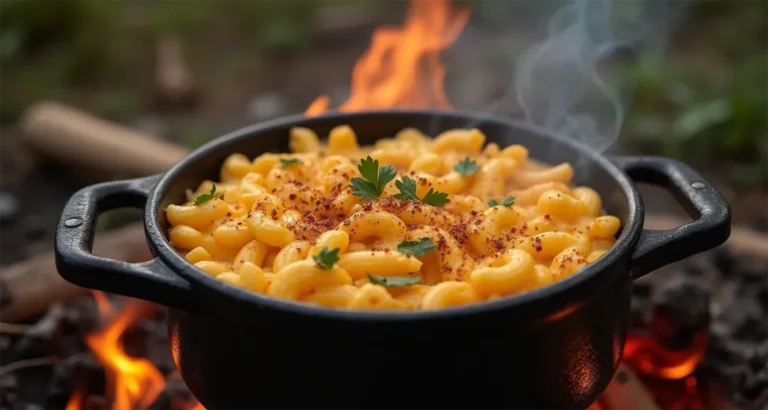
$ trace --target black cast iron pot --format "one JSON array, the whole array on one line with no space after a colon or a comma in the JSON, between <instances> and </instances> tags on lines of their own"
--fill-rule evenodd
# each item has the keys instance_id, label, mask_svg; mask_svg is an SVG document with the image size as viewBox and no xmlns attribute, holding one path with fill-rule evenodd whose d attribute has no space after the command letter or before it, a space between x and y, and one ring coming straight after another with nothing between
<instances>
[{"instance_id":1,"label":"black cast iron pot","mask_svg":"<svg viewBox=\"0 0 768 410\"><path fill-rule=\"evenodd\" d=\"M56 235L57 268L63 277L74 284L156 302L169 308L167 320L173 357L187 385L203 405L210 409L299 407L328 408L408 407L413 408L587 408L607 386L622 356L633 280L657 268L721 244L729 236L729 207L712 186L684 164L663 158L607 157L568 139L517 121L464 114L423 111L389 111L328 115L314 118L292 117L252 126L223 136L193 152L163 175L94 185L75 193L64 209ZM216 179L220 165L229 153L240 152L253 157L265 152L287 152L288 130L294 126L310 127L322 135L338 124L352 125L361 143L369 143L407 127L416 127L431 135L450 128L476 126L498 145L521 144L528 148L532 157L550 163L570 162L576 169L575 183L591 186L601 194L606 211L621 218L624 224L615 247L591 265L571 277L541 289L485 303L436 311L384 312L332 310L270 298L229 286L187 263L169 244L164 210L167 205L184 201L184 190L195 187L204 179ZM132 264L91 255L96 218L100 212L127 206L144 208L146 237L155 258L147 263ZM647 182L668 188L696 221L668 231L643 230L644 208L633 182Z\"/></svg>"}]
</instances>

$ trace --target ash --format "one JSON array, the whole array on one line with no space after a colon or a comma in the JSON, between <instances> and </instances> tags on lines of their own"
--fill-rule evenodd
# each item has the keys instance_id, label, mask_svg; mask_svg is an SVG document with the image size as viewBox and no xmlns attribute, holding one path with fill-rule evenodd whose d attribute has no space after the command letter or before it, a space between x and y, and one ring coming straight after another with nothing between
<instances>
[{"instance_id":1,"label":"ash","mask_svg":"<svg viewBox=\"0 0 768 410\"><path fill-rule=\"evenodd\" d=\"M709 332L710 340L703 360L695 373L710 375L721 383L727 400L743 408L765 408L768 404L768 263L761 259L737 255L726 247L721 247L710 252L693 257L658 271L638 280L633 291L632 310L632 326L647 326L650 316L661 310L671 313L668 317L674 331L666 331L665 344L673 348L685 345L699 327Z\"/></svg>"}]
</instances>

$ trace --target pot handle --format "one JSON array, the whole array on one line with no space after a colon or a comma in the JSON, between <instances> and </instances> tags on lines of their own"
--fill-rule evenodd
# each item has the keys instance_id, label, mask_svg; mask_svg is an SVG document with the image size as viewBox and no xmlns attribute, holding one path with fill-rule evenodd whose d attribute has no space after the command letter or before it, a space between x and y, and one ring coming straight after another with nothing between
<instances>
[{"instance_id":1,"label":"pot handle","mask_svg":"<svg viewBox=\"0 0 768 410\"><path fill-rule=\"evenodd\" d=\"M730 212L728 204L720 194L694 170L679 161L658 157L612 157L613 161L628 174L633 181L649 183L660 186L670 191L694 221L670 230L644 230L630 259L630 276L635 279L663 266L715 247L723 243L730 234Z\"/></svg>"},{"instance_id":2,"label":"pot handle","mask_svg":"<svg viewBox=\"0 0 768 410\"><path fill-rule=\"evenodd\" d=\"M124 207L143 208L150 192L162 175L143 178L102 183L83 188L72 196L64 208L56 231L55 244L56 267L59 273L66 280L76 285L142 299L189 312L193 305L193 291L190 283L174 273L157 257L147 262L133 263L109 259L93 255L92 250L97 218L101 212Z\"/></svg>"}]
</instances>

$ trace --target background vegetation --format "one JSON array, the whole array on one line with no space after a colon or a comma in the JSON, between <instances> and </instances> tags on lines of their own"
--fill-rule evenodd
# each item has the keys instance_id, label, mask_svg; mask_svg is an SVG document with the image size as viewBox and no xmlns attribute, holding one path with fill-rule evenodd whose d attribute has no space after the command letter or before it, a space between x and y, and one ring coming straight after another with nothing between
<instances>
[{"instance_id":1,"label":"background vegetation","mask_svg":"<svg viewBox=\"0 0 768 410\"><path fill-rule=\"evenodd\" d=\"M315 0L271 1L196 1L3 0L0 4L0 82L0 123L11 126L30 103L42 98L59 98L111 119L131 124L135 119L156 113L147 79L152 77L153 46L157 37L168 33L182 36L186 52L209 97L240 86L243 78L258 82L253 73L275 61L290 61L319 48L345 48L349 42L358 54L359 45L367 43L367 34L335 40L333 46L318 44L315 38L318 18L329 10L375 8L383 16L403 16L403 2L382 2ZM768 1L716 0L693 2L683 25L674 36L670 59L640 58L625 71L623 80L637 84L634 102L623 133L628 146L634 151L667 155L716 170L738 187L766 184L768 158L766 114L768 110L767 79ZM197 120L161 113L169 124L167 134L189 145L197 145L218 131L216 113ZM496 1L472 1L474 8L472 24L479 27L492 27L505 24L497 10L504 5ZM346 63L338 68L348 74L352 67ZM313 96L307 96L295 106L304 106Z\"/></svg>"}]
</instances>

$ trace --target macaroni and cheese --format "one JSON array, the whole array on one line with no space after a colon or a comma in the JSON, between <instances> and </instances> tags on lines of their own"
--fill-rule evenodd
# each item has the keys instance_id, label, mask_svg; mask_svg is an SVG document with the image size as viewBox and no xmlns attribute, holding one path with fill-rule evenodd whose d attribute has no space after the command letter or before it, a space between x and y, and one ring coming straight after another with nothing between
<instances>
[{"instance_id":1,"label":"macaroni and cheese","mask_svg":"<svg viewBox=\"0 0 768 410\"><path fill-rule=\"evenodd\" d=\"M431 139L415 129L405 129L370 146L360 146L353 129L343 124L331 130L325 145L311 129L297 127L290 130L290 154L265 153L252 160L241 154L232 154L222 164L219 182L205 181L193 192L188 192L187 203L166 208L170 243L199 269L229 284L265 295L336 308L365 309L436 309L481 302L542 287L566 277L595 261L613 246L622 222L614 216L602 215L601 197L591 188L569 186L574 171L568 163L548 167L528 158L527 148L516 144L503 148L494 143L485 144L486 136L478 129L452 129Z\"/></svg>"}]
</instances>

